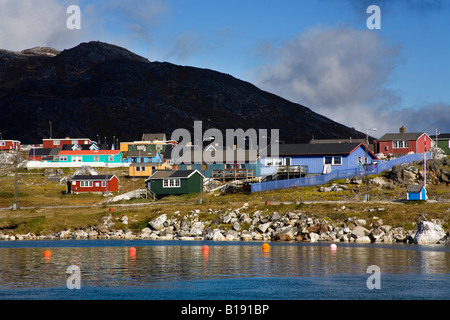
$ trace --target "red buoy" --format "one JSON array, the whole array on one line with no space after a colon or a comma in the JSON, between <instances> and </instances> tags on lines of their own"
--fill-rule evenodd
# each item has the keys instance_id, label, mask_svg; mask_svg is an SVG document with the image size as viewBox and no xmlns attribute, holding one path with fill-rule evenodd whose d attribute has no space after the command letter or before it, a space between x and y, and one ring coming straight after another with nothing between
<instances>
[{"instance_id":1,"label":"red buoy","mask_svg":"<svg viewBox=\"0 0 450 320\"><path fill-rule=\"evenodd\" d=\"M44 256L47 257L51 257L51 251L47 250L44 251Z\"/></svg>"}]
</instances>

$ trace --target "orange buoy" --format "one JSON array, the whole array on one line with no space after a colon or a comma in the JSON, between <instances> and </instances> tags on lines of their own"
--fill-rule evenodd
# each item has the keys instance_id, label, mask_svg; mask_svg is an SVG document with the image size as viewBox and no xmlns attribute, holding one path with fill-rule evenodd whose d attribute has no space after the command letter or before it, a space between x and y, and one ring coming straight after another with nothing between
<instances>
[{"instance_id":1,"label":"orange buoy","mask_svg":"<svg viewBox=\"0 0 450 320\"><path fill-rule=\"evenodd\" d=\"M262 251L265 252L269 252L270 250L270 245L268 243L264 243L262 246Z\"/></svg>"},{"instance_id":2,"label":"orange buoy","mask_svg":"<svg viewBox=\"0 0 450 320\"><path fill-rule=\"evenodd\" d=\"M134 247L130 247L129 250L129 254L131 255L135 255L136 253L136 248Z\"/></svg>"},{"instance_id":3,"label":"orange buoy","mask_svg":"<svg viewBox=\"0 0 450 320\"><path fill-rule=\"evenodd\" d=\"M51 255L51 251L47 250L45 251L44 252L44 256L46 257L50 257Z\"/></svg>"},{"instance_id":4,"label":"orange buoy","mask_svg":"<svg viewBox=\"0 0 450 320\"><path fill-rule=\"evenodd\" d=\"M205 254L208 254L209 252L209 247L206 245L205 244L202 248L202 252Z\"/></svg>"}]
</instances>

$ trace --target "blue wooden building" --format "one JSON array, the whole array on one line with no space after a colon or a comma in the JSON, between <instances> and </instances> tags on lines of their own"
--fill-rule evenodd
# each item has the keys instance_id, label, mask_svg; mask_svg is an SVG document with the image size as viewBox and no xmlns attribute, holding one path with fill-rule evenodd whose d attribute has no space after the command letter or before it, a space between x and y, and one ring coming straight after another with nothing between
<instances>
[{"instance_id":1,"label":"blue wooden building","mask_svg":"<svg viewBox=\"0 0 450 320\"><path fill-rule=\"evenodd\" d=\"M409 185L407 188L407 200L427 200L427 198L426 189L424 185Z\"/></svg>"},{"instance_id":2,"label":"blue wooden building","mask_svg":"<svg viewBox=\"0 0 450 320\"><path fill-rule=\"evenodd\" d=\"M276 175L279 171L286 172L286 170L292 173L291 177L295 177L296 172L301 176L308 174L318 175L330 173L337 170L345 170L361 168L365 165L373 165L378 159L376 155L362 143L334 143L312 144L280 144L278 155L272 154L275 150L268 150L268 156L261 157L261 174L264 176Z\"/></svg>"}]
</instances>

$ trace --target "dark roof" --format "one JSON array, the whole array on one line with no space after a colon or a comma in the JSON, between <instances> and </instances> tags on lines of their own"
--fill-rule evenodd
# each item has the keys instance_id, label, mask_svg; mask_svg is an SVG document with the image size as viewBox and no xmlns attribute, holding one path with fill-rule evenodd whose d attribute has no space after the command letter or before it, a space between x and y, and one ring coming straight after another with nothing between
<instances>
[{"instance_id":1,"label":"dark roof","mask_svg":"<svg viewBox=\"0 0 450 320\"><path fill-rule=\"evenodd\" d=\"M195 172L196 172L203 176L198 170L156 170L147 180L161 179L172 178L178 178L182 179L184 178L188 178Z\"/></svg>"},{"instance_id":2,"label":"dark roof","mask_svg":"<svg viewBox=\"0 0 450 320\"><path fill-rule=\"evenodd\" d=\"M97 146L97 143L93 143L89 144L77 144L77 145L80 149L81 150L90 150L90 147L94 145ZM72 150L72 148L76 145L72 144L66 144L62 146L61 150Z\"/></svg>"},{"instance_id":3,"label":"dark roof","mask_svg":"<svg viewBox=\"0 0 450 320\"><path fill-rule=\"evenodd\" d=\"M353 143L334 143L312 144L279 144L279 156L300 155L338 155L349 154L361 145L362 149L366 148L364 144L357 142ZM267 154L271 156L271 145ZM375 156L369 149L369 155L370 153L374 158Z\"/></svg>"},{"instance_id":4,"label":"dark roof","mask_svg":"<svg viewBox=\"0 0 450 320\"><path fill-rule=\"evenodd\" d=\"M116 175L76 175L72 177L71 180L110 180Z\"/></svg>"},{"instance_id":5,"label":"dark roof","mask_svg":"<svg viewBox=\"0 0 450 320\"><path fill-rule=\"evenodd\" d=\"M419 132L417 133L388 133L382 136L378 141L392 141L396 140L407 141L417 140L421 135L426 134L423 132Z\"/></svg>"},{"instance_id":6,"label":"dark roof","mask_svg":"<svg viewBox=\"0 0 450 320\"><path fill-rule=\"evenodd\" d=\"M367 140L365 139L361 139L343 138L341 139L314 139L310 140L309 144L316 144L335 143L357 143L355 142L362 143L363 143Z\"/></svg>"},{"instance_id":7,"label":"dark roof","mask_svg":"<svg viewBox=\"0 0 450 320\"><path fill-rule=\"evenodd\" d=\"M28 157L29 156L55 156L59 154L60 149L58 148L31 148L29 151Z\"/></svg>"},{"instance_id":8,"label":"dark roof","mask_svg":"<svg viewBox=\"0 0 450 320\"><path fill-rule=\"evenodd\" d=\"M156 141L154 140L162 141L166 141L166 135L163 133L146 133L142 135L142 141Z\"/></svg>"},{"instance_id":9,"label":"dark roof","mask_svg":"<svg viewBox=\"0 0 450 320\"><path fill-rule=\"evenodd\" d=\"M407 188L407 193L420 193L423 187L423 185L409 185Z\"/></svg>"},{"instance_id":10,"label":"dark roof","mask_svg":"<svg viewBox=\"0 0 450 320\"><path fill-rule=\"evenodd\" d=\"M442 133L438 135L438 140L446 140L450 139L450 133ZM432 140L436 140L436 135L430 135L430 137Z\"/></svg>"},{"instance_id":11,"label":"dark roof","mask_svg":"<svg viewBox=\"0 0 450 320\"><path fill-rule=\"evenodd\" d=\"M128 151L127 156L128 158L133 157L156 157L157 155L157 151Z\"/></svg>"}]
</instances>

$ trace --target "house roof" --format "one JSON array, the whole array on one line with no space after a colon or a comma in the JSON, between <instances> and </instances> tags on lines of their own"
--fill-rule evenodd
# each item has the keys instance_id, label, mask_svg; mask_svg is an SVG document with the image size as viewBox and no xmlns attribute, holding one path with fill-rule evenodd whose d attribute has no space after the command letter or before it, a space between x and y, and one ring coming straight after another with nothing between
<instances>
[{"instance_id":1,"label":"house roof","mask_svg":"<svg viewBox=\"0 0 450 320\"><path fill-rule=\"evenodd\" d=\"M154 140L162 141L166 141L166 137L165 133L144 133L142 136L142 141L156 141Z\"/></svg>"},{"instance_id":2,"label":"house roof","mask_svg":"<svg viewBox=\"0 0 450 320\"><path fill-rule=\"evenodd\" d=\"M423 187L423 185L409 185L407 188L407 193L420 193L422 191Z\"/></svg>"},{"instance_id":3,"label":"house roof","mask_svg":"<svg viewBox=\"0 0 450 320\"><path fill-rule=\"evenodd\" d=\"M88 180L97 180L95 181L102 180L110 180L114 177L118 178L114 175L75 175L70 179L71 181Z\"/></svg>"},{"instance_id":4,"label":"house roof","mask_svg":"<svg viewBox=\"0 0 450 320\"><path fill-rule=\"evenodd\" d=\"M199 173L202 177L204 177L202 173L197 170L157 170L145 181L152 180L165 179L170 178L174 178L183 179L188 178L194 174L195 172Z\"/></svg>"},{"instance_id":5,"label":"house roof","mask_svg":"<svg viewBox=\"0 0 450 320\"><path fill-rule=\"evenodd\" d=\"M357 142L353 143L330 143L308 144L279 144L279 156L285 156L300 155L304 156L311 155L346 155L350 154L360 146L364 149L367 147L362 143ZM368 148L368 153L372 158L377 159L376 155L374 154ZM270 145L267 153L270 157L272 149Z\"/></svg>"},{"instance_id":6,"label":"house roof","mask_svg":"<svg viewBox=\"0 0 450 320\"><path fill-rule=\"evenodd\" d=\"M450 138L450 133L442 133L438 135L438 140L449 140ZM430 137L432 140L436 140L436 135L430 135Z\"/></svg>"},{"instance_id":7,"label":"house roof","mask_svg":"<svg viewBox=\"0 0 450 320\"><path fill-rule=\"evenodd\" d=\"M55 156L59 154L60 150L61 149L55 148L33 148L29 150L29 152L28 156Z\"/></svg>"},{"instance_id":8,"label":"house roof","mask_svg":"<svg viewBox=\"0 0 450 320\"><path fill-rule=\"evenodd\" d=\"M90 148L93 146L97 146L97 143L94 142L90 144L67 144L63 145L61 149L64 150L71 150L73 151L72 147L77 146L82 150L91 150Z\"/></svg>"},{"instance_id":9,"label":"house roof","mask_svg":"<svg viewBox=\"0 0 450 320\"><path fill-rule=\"evenodd\" d=\"M133 157L156 157L158 152L156 151L128 151L127 156L128 158Z\"/></svg>"},{"instance_id":10,"label":"house roof","mask_svg":"<svg viewBox=\"0 0 450 320\"><path fill-rule=\"evenodd\" d=\"M59 153L59 155L117 155L122 151L118 150L80 150L82 151L74 150L61 150Z\"/></svg>"},{"instance_id":11,"label":"house roof","mask_svg":"<svg viewBox=\"0 0 450 320\"><path fill-rule=\"evenodd\" d=\"M378 141L392 141L396 140L409 141L416 140L425 133L423 132L419 132L415 133L388 133L382 136Z\"/></svg>"}]
</instances>

